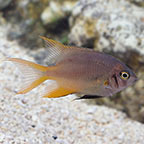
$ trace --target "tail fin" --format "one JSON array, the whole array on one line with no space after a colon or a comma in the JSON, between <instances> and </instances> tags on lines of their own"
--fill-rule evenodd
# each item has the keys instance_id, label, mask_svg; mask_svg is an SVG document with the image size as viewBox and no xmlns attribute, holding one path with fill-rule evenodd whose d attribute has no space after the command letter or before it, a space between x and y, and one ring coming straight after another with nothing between
<instances>
[{"instance_id":1,"label":"tail fin","mask_svg":"<svg viewBox=\"0 0 144 144\"><path fill-rule=\"evenodd\" d=\"M35 64L35 63L20 59L16 58L8 58L7 61L11 61L12 62L19 68L22 73L24 77L23 87L19 92L18 90L17 94L24 94L30 91L34 88L36 87L46 80L50 78L47 75L46 77L46 72L48 69L48 67L42 66L38 64Z\"/></svg>"}]
</instances>

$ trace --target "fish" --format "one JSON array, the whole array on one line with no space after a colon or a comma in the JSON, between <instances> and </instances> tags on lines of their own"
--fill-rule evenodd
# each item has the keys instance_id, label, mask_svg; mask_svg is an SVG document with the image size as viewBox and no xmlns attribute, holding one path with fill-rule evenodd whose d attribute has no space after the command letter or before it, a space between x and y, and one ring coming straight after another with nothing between
<instances>
[{"instance_id":1,"label":"fish","mask_svg":"<svg viewBox=\"0 0 144 144\"><path fill-rule=\"evenodd\" d=\"M73 46L64 45L61 43L51 39L41 36L39 37L44 41L45 45L49 52L48 56L48 65L44 66L39 64L18 58L7 58L7 60L15 64L19 69L22 73L24 77L23 88L16 93L19 94L25 94L38 86L42 83L47 80L52 80L56 82L56 86L46 86L45 91L43 95L44 98L57 98L69 95L74 93L83 95L85 95L77 99L87 99L107 97L111 96L133 84L137 81L137 77L133 71L125 64L116 58L108 54L102 52L98 52L92 49L84 48Z\"/></svg>"}]
</instances>

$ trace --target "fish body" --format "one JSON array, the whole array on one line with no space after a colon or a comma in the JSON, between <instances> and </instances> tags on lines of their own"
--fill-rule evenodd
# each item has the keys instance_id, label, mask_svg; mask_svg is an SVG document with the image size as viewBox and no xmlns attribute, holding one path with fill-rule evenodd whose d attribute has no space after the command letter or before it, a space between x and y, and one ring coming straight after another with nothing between
<instances>
[{"instance_id":1,"label":"fish body","mask_svg":"<svg viewBox=\"0 0 144 144\"><path fill-rule=\"evenodd\" d=\"M107 54L94 51L94 50L84 48L80 48L72 46L66 46L60 43L49 39L44 37L40 37L45 41L46 45L49 49L50 53L49 56L49 62L50 66L46 67L27 61L15 58L10 58L7 60L14 62L20 69L23 73L26 78L29 82L23 89L18 92L20 94L26 93L34 88L44 81L48 79L54 80L57 82L57 86L55 89L46 91L44 97L54 98L64 96L73 93L78 93L86 95L91 95L91 97L96 95L101 96L111 96L116 93L133 84L137 80L136 76L130 68L129 68L123 63L117 59ZM47 89L51 89L48 86ZM33 79L30 78L33 77Z\"/></svg>"}]
</instances>

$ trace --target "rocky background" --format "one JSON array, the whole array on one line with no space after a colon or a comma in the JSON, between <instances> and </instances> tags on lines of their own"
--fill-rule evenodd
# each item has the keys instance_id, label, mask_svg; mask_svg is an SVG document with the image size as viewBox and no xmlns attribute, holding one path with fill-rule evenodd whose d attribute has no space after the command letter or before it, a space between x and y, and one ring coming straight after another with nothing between
<instances>
[{"instance_id":1,"label":"rocky background","mask_svg":"<svg viewBox=\"0 0 144 144\"><path fill-rule=\"evenodd\" d=\"M0 0L0 5L1 15L4 19L6 22L11 23L11 27L7 35L8 35L8 39L11 40L17 39L19 41L20 45L22 45L28 48L35 48L39 46L41 46L41 42L38 37L40 35L46 35L49 37L54 38L61 41L62 42L67 42L68 38L67 37L69 30L69 28L68 19L75 4L76 4L76 0Z\"/></svg>"},{"instance_id":2,"label":"rocky background","mask_svg":"<svg viewBox=\"0 0 144 144\"><path fill-rule=\"evenodd\" d=\"M9 65L3 64L1 70L1 80L0 90L1 88L0 113L1 117L0 122L0 143L11 142L15 137L15 143L21 142L22 143L77 143L94 143L99 141L95 141L95 136L102 143L108 143L108 140L115 144L122 143L138 143L143 144L144 139L143 132L143 125L130 120L123 114L105 107L94 105L103 105L121 110L128 116L133 119L143 123L144 121L144 0L0 0L0 57L2 58L6 56L14 57L18 57L34 61L38 63L46 65L47 63L46 54L48 50L44 47L39 35L43 35L61 42L67 44L91 48L111 54L120 59L135 71L139 79L135 85L110 98L105 98L94 100L89 100L76 102L72 102L73 97L62 98L54 100L43 99L39 96L41 92L37 90L24 96L14 96L13 92L18 86L21 81L18 73L13 66ZM65 133L61 130L67 128ZM37 134L37 138L31 139ZM75 141L76 136L79 141ZM117 127L121 128L118 131ZM97 127L99 128L97 132Z\"/></svg>"}]
</instances>

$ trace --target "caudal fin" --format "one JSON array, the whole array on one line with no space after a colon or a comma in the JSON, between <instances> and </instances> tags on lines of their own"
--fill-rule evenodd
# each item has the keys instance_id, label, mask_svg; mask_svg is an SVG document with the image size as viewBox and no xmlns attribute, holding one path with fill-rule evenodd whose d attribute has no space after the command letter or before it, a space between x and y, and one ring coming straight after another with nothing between
<instances>
[{"instance_id":1,"label":"caudal fin","mask_svg":"<svg viewBox=\"0 0 144 144\"><path fill-rule=\"evenodd\" d=\"M24 77L22 83L23 81L22 88L21 90L16 93L19 94L24 94L30 91L34 88L36 87L46 80L50 78L47 75L46 77L46 72L48 69L48 67L42 66L38 64L17 58L8 58L7 61L10 61L14 63L19 69L22 73L22 74Z\"/></svg>"},{"instance_id":2,"label":"caudal fin","mask_svg":"<svg viewBox=\"0 0 144 144\"><path fill-rule=\"evenodd\" d=\"M30 91L34 88L41 84L43 82L48 79L54 79L54 78L47 76L46 73L49 70L54 68L52 67L48 67L42 66L38 64L17 58L7 58L6 61L10 61L14 63L19 69L22 73L23 77L24 77L22 83L22 89L16 93L19 94L24 94ZM74 89L65 89L61 84L57 82L58 86L53 89L52 89L49 87L47 87L46 91L43 96L43 97L48 98L56 98L60 97L76 92L76 90Z\"/></svg>"}]
</instances>

